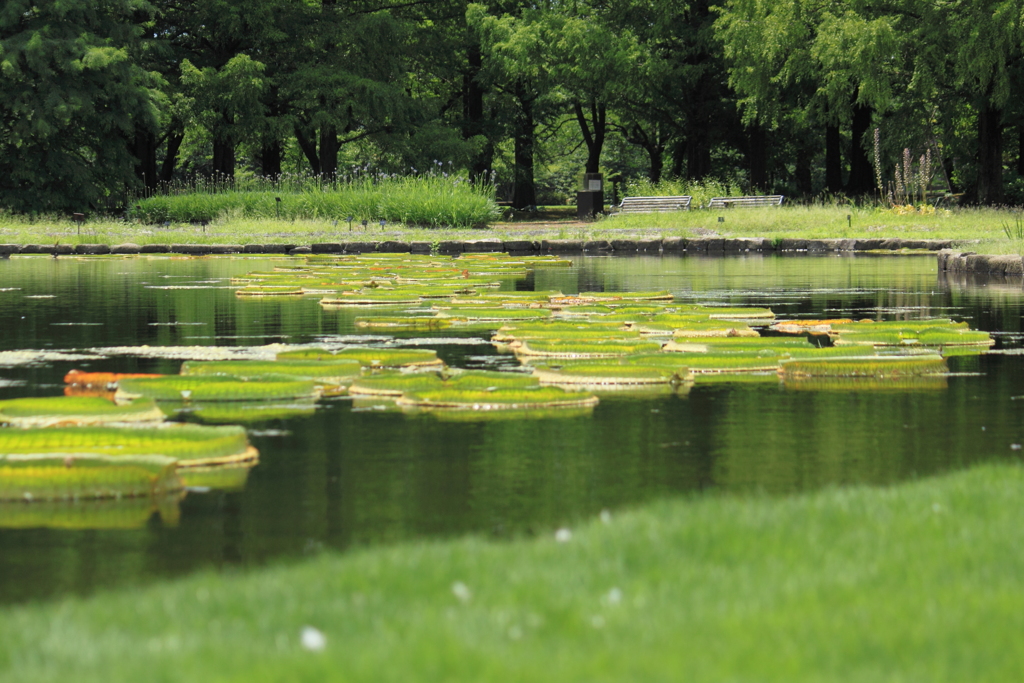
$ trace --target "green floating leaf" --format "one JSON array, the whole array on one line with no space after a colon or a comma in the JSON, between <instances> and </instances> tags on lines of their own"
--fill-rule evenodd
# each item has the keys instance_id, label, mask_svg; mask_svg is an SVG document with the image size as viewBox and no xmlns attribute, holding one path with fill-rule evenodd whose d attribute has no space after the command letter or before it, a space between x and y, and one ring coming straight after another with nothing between
<instances>
[{"instance_id":1,"label":"green floating leaf","mask_svg":"<svg viewBox=\"0 0 1024 683\"><path fill-rule=\"evenodd\" d=\"M778 370L782 358L776 354L762 355L755 353L688 353L680 354L679 362L688 367L695 377L700 374L713 373L733 373L760 372Z\"/></svg>"},{"instance_id":2,"label":"green floating leaf","mask_svg":"<svg viewBox=\"0 0 1024 683\"><path fill-rule=\"evenodd\" d=\"M948 373L948 368L944 359L938 355L917 355L917 356L865 357L814 359L795 359L782 361L783 374L787 381L794 379L813 377L871 377L875 378L898 377Z\"/></svg>"},{"instance_id":3,"label":"green floating leaf","mask_svg":"<svg viewBox=\"0 0 1024 683\"><path fill-rule=\"evenodd\" d=\"M487 390L447 389L426 390L414 393L408 393L397 399L398 404L405 407L481 411L512 410L548 408L591 407L597 404L598 398L591 394L565 391L554 387L536 387Z\"/></svg>"},{"instance_id":4,"label":"green floating leaf","mask_svg":"<svg viewBox=\"0 0 1024 683\"><path fill-rule=\"evenodd\" d=\"M349 394L354 397L376 396L381 397L397 397L409 391L426 390L443 386L443 382L437 373L404 373L392 372L365 376L354 381L349 388Z\"/></svg>"},{"instance_id":5,"label":"green floating leaf","mask_svg":"<svg viewBox=\"0 0 1024 683\"><path fill-rule=\"evenodd\" d=\"M877 331L918 331L930 328L944 328L969 329L968 323L962 322L958 323L948 319L925 319L921 320L909 320L881 321L865 320L857 322L844 322L837 321L832 324L832 331L836 333L857 333Z\"/></svg>"},{"instance_id":6,"label":"green floating leaf","mask_svg":"<svg viewBox=\"0 0 1024 683\"><path fill-rule=\"evenodd\" d=\"M141 397L150 398L159 401L193 401L200 402L223 401L279 401L291 399L316 398L321 393L317 382L302 380L273 381L269 380L249 381L216 375L197 376L167 376L156 378L138 378L126 379L119 382L115 398L118 402L130 401Z\"/></svg>"},{"instance_id":7,"label":"green floating leaf","mask_svg":"<svg viewBox=\"0 0 1024 683\"><path fill-rule=\"evenodd\" d=\"M519 388L537 386L539 381L533 376L521 373L471 370L464 370L447 377L443 377L435 373L384 373L363 377L353 382L349 390L350 395L357 396L397 397L407 393L416 393L439 389L485 390Z\"/></svg>"},{"instance_id":8,"label":"green floating leaf","mask_svg":"<svg viewBox=\"0 0 1024 683\"><path fill-rule=\"evenodd\" d=\"M413 317L357 317L354 322L355 326L360 328L381 329L392 331L429 331L445 329L452 326L453 320L431 317Z\"/></svg>"},{"instance_id":9,"label":"green floating leaf","mask_svg":"<svg viewBox=\"0 0 1024 683\"><path fill-rule=\"evenodd\" d=\"M103 398L83 396L61 396L56 397L12 399L0 402L0 423L18 427L43 427L89 425L116 423L157 423L164 421L164 415L152 400L143 400L127 405L116 405L111 401Z\"/></svg>"},{"instance_id":10,"label":"green floating leaf","mask_svg":"<svg viewBox=\"0 0 1024 683\"><path fill-rule=\"evenodd\" d=\"M689 339L704 338L759 337L759 333L744 323L724 321L711 321L707 322L690 322L685 324L671 326L673 336ZM654 331L660 328L656 325L644 324L642 329Z\"/></svg>"},{"instance_id":11,"label":"green floating leaf","mask_svg":"<svg viewBox=\"0 0 1024 683\"><path fill-rule=\"evenodd\" d=\"M551 317L551 312L546 309L512 308L452 308L454 309L439 312L438 316L442 318L448 318L459 321L467 321L494 322L503 323L508 321L531 320L537 320Z\"/></svg>"},{"instance_id":12,"label":"green floating leaf","mask_svg":"<svg viewBox=\"0 0 1024 683\"><path fill-rule=\"evenodd\" d=\"M570 386L575 385L598 386L668 384L689 379L689 373L683 368L674 368L651 366L574 363L563 367L539 366L534 368L534 375L544 385Z\"/></svg>"},{"instance_id":13,"label":"green floating leaf","mask_svg":"<svg viewBox=\"0 0 1024 683\"><path fill-rule=\"evenodd\" d=\"M244 489L250 471L256 463L249 463L241 465L232 465L184 468L179 471L179 475L184 485L189 488L195 488L212 489L226 491L239 491Z\"/></svg>"},{"instance_id":14,"label":"green floating leaf","mask_svg":"<svg viewBox=\"0 0 1024 683\"><path fill-rule=\"evenodd\" d=\"M398 293L382 293L369 295L365 294L355 294L348 296L341 296L333 298L324 298L319 301L320 305L325 308L337 308L353 306L409 305L419 304L421 300L418 295L405 292Z\"/></svg>"},{"instance_id":15,"label":"green floating leaf","mask_svg":"<svg viewBox=\"0 0 1024 683\"><path fill-rule=\"evenodd\" d=\"M650 353L660 351L661 345L655 342L632 341L582 342L547 340L529 340L514 345L514 351L518 357L545 357L571 359L576 358L597 358L623 356L641 353Z\"/></svg>"},{"instance_id":16,"label":"green floating leaf","mask_svg":"<svg viewBox=\"0 0 1024 683\"><path fill-rule=\"evenodd\" d=\"M693 375L693 385L698 386L703 386L711 384L743 384L780 385L781 381L777 371L737 372L704 372Z\"/></svg>"},{"instance_id":17,"label":"green floating leaf","mask_svg":"<svg viewBox=\"0 0 1024 683\"><path fill-rule=\"evenodd\" d=\"M338 386L346 385L355 377L360 376L362 364L356 359L336 359L329 361L307 360L282 360L270 361L248 360L226 361L188 361L183 364L180 371L182 376L224 376L246 381L257 380L305 380L312 381L319 385Z\"/></svg>"},{"instance_id":18,"label":"green floating leaf","mask_svg":"<svg viewBox=\"0 0 1024 683\"><path fill-rule=\"evenodd\" d=\"M127 530L144 528L155 513L159 513L163 526L176 526L180 517L179 502L181 495L175 492L163 495L133 497L119 499L107 498L76 500L43 500L33 496L33 504L26 506L24 498L13 501L0 501L0 528L18 529L45 528L68 530Z\"/></svg>"},{"instance_id":19,"label":"green floating leaf","mask_svg":"<svg viewBox=\"0 0 1024 683\"><path fill-rule=\"evenodd\" d=\"M710 319L715 320L756 320L764 323L775 319L775 314L769 309L765 308L743 307L706 307L701 310L707 314Z\"/></svg>"},{"instance_id":20,"label":"green floating leaf","mask_svg":"<svg viewBox=\"0 0 1024 683\"><path fill-rule=\"evenodd\" d=\"M916 376L858 377L807 377L797 378L788 376L784 377L784 385L787 390L794 391L869 391L873 392L938 391L946 390L948 386L947 377L942 375L920 375Z\"/></svg>"},{"instance_id":21,"label":"green floating leaf","mask_svg":"<svg viewBox=\"0 0 1024 683\"><path fill-rule=\"evenodd\" d=\"M300 297L304 295L303 289L294 285L251 285L235 291L235 295L240 298L257 297Z\"/></svg>"},{"instance_id":22,"label":"green floating leaf","mask_svg":"<svg viewBox=\"0 0 1024 683\"><path fill-rule=\"evenodd\" d=\"M316 400L307 399L290 401L282 403L270 401L240 401L203 403L161 402L161 409L172 415L183 417L189 421L212 425L252 424L262 422L299 418L312 416L315 412L317 404Z\"/></svg>"},{"instance_id":23,"label":"green floating leaf","mask_svg":"<svg viewBox=\"0 0 1024 683\"><path fill-rule=\"evenodd\" d=\"M182 484L177 475L177 460L159 455L116 456L99 454L83 454L65 451L48 453L18 454L3 452L0 456L0 500L64 500L84 498L118 498L161 495L181 489ZM37 433L52 434L55 430L41 430Z\"/></svg>"},{"instance_id":24,"label":"green floating leaf","mask_svg":"<svg viewBox=\"0 0 1024 683\"><path fill-rule=\"evenodd\" d=\"M597 334L602 333L614 335L620 332L627 332L621 323L615 322L600 322L549 320L533 322L517 322L502 326L491 338L491 342L510 342L519 339L554 339L563 338L567 335L578 334ZM636 333L629 333L631 338L640 338Z\"/></svg>"},{"instance_id":25,"label":"green floating leaf","mask_svg":"<svg viewBox=\"0 0 1024 683\"><path fill-rule=\"evenodd\" d=\"M664 290L658 291L634 292L584 292L579 294L580 298L600 300L623 301L674 301L674 296L671 292Z\"/></svg>"},{"instance_id":26,"label":"green floating leaf","mask_svg":"<svg viewBox=\"0 0 1024 683\"><path fill-rule=\"evenodd\" d=\"M951 346L973 346L988 347L994 345L995 341L988 332L954 328L928 328L921 331L917 338L920 344L926 346L940 346L944 348Z\"/></svg>"},{"instance_id":27,"label":"green floating leaf","mask_svg":"<svg viewBox=\"0 0 1024 683\"><path fill-rule=\"evenodd\" d=\"M577 418L592 417L594 409L593 405L586 406L546 408L524 408L493 410L433 409L411 408L405 408L409 412L421 412L430 416L437 421L467 423L490 422L520 422L524 421L556 419L564 420Z\"/></svg>"},{"instance_id":28,"label":"green floating leaf","mask_svg":"<svg viewBox=\"0 0 1024 683\"><path fill-rule=\"evenodd\" d=\"M452 300L451 304L474 306L485 304L522 305L527 306L531 304L546 304L551 296L562 296L561 292L529 291L497 291L499 292L478 293L472 296L460 297Z\"/></svg>"},{"instance_id":29,"label":"green floating leaf","mask_svg":"<svg viewBox=\"0 0 1024 683\"><path fill-rule=\"evenodd\" d=\"M509 389L535 387L539 385L538 380L532 375L519 372L509 372L478 370L460 370L449 376L444 378L444 387L467 390L482 390L491 391L497 389Z\"/></svg>"},{"instance_id":30,"label":"green floating leaf","mask_svg":"<svg viewBox=\"0 0 1024 683\"><path fill-rule=\"evenodd\" d=\"M823 349L811 345L806 339L787 337L757 337L676 337L668 348L675 352L706 353L728 353L735 352L746 353L783 354L813 352ZM872 349L867 349L864 353L874 353Z\"/></svg>"},{"instance_id":31,"label":"green floating leaf","mask_svg":"<svg viewBox=\"0 0 1024 683\"><path fill-rule=\"evenodd\" d=\"M445 364L438 358L435 350L429 349L381 349L365 347L348 347L337 352L332 358L339 359L354 359L359 361L363 367L374 368L398 368L403 367L416 368L441 367ZM278 358L283 356L279 353Z\"/></svg>"},{"instance_id":32,"label":"green floating leaf","mask_svg":"<svg viewBox=\"0 0 1024 683\"><path fill-rule=\"evenodd\" d=\"M638 332L621 329L592 329L588 326L582 329L534 330L528 331L500 332L492 336L492 341L502 342L521 341L553 341L565 343L576 342L592 342L625 341L639 342L644 341Z\"/></svg>"},{"instance_id":33,"label":"green floating leaf","mask_svg":"<svg viewBox=\"0 0 1024 683\"><path fill-rule=\"evenodd\" d=\"M103 455L120 457L142 455L158 455L178 459L180 467L251 461L258 457L258 452L249 445L244 428L236 426L214 427L178 424L165 424L155 427L58 427L42 430L0 429L0 455L53 455L66 456Z\"/></svg>"}]
</instances>

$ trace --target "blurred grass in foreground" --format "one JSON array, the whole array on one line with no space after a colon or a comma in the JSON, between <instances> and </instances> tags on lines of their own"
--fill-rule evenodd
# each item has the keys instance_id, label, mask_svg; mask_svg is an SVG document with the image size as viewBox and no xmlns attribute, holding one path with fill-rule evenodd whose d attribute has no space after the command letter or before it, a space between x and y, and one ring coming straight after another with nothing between
<instances>
[{"instance_id":1,"label":"blurred grass in foreground","mask_svg":"<svg viewBox=\"0 0 1024 683\"><path fill-rule=\"evenodd\" d=\"M169 583L46 604L4 608L0 622L0 680L9 681L459 681L757 680L762 681L1009 681L1024 677L1024 552L1024 529L1019 515L1024 468L994 465L891 488L831 489L790 498L707 496L656 503L533 539L496 543L479 538L406 544L322 556L304 562L241 573L202 574Z\"/></svg>"}]
</instances>

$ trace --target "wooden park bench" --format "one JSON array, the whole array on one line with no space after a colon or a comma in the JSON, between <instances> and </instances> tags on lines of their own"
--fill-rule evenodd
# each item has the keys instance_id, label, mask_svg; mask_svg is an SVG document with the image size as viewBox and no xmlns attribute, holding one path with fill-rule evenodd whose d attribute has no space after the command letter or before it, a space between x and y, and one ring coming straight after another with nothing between
<instances>
[{"instance_id":1,"label":"wooden park bench","mask_svg":"<svg viewBox=\"0 0 1024 683\"><path fill-rule=\"evenodd\" d=\"M625 197L620 204L620 213L644 213L655 212L684 211L689 209L692 198L691 196L661 196L657 197Z\"/></svg>"},{"instance_id":2,"label":"wooden park bench","mask_svg":"<svg viewBox=\"0 0 1024 683\"><path fill-rule=\"evenodd\" d=\"M711 198L707 206L708 209L749 208L753 207L776 206L781 206L784 198L782 195L766 195L764 196L722 197Z\"/></svg>"}]
</instances>

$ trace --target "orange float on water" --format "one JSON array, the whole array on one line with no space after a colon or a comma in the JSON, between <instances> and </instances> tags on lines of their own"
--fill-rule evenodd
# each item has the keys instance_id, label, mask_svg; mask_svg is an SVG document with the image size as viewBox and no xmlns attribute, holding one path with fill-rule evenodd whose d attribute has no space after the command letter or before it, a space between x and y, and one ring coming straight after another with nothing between
<instances>
[{"instance_id":1,"label":"orange float on water","mask_svg":"<svg viewBox=\"0 0 1024 683\"><path fill-rule=\"evenodd\" d=\"M145 378L160 377L161 374L130 373L92 372L84 372L73 369L65 375L64 380L66 384L107 387L108 385L115 384L121 379L128 378Z\"/></svg>"}]
</instances>

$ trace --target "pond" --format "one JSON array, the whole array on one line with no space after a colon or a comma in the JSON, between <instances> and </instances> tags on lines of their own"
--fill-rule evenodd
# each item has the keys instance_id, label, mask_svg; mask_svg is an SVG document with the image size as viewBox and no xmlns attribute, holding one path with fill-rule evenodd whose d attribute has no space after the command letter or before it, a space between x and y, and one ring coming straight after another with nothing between
<instances>
[{"instance_id":1,"label":"pond","mask_svg":"<svg viewBox=\"0 0 1024 683\"><path fill-rule=\"evenodd\" d=\"M245 424L261 458L241 490L193 490L178 504L157 512L146 502L125 504L69 518L66 510L26 522L26 503L0 504L0 603L14 603L142 583L204 569L259 566L265 562L380 543L474 533L500 538L544 532L597 514L664 497L707 491L744 495L782 495L833 485L886 485L991 460L1018 458L1024 435L1024 369L1021 282L949 281L936 272L935 256L811 256L743 255L726 257L575 257L572 268L542 269L511 285L515 288L575 292L668 290L684 302L768 306L781 318L868 318L883 320L949 317L994 334L994 353L949 358L951 375L943 388L864 391L795 391L777 383L695 385L689 392L650 398L604 397L590 415L557 419L457 422L358 407L347 396L321 401L313 414ZM498 368L517 365L513 356L497 352L486 333L367 334L353 324L357 312L324 310L316 300L238 300L228 279L287 258L82 258L15 257L0 264L0 398L61 395L68 370L176 373L182 361L140 351L137 346L252 346L319 342L433 347L451 367Z\"/></svg>"}]
</instances>

